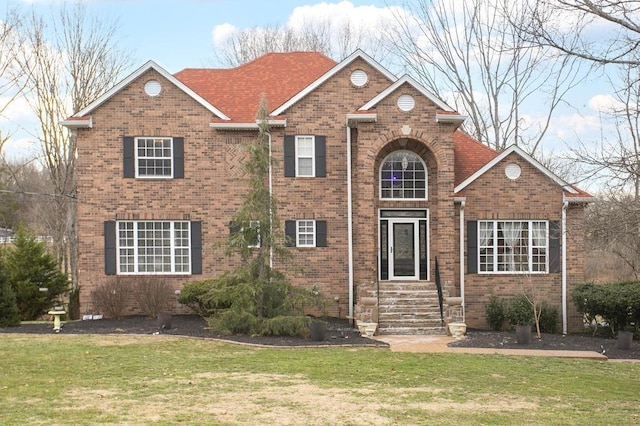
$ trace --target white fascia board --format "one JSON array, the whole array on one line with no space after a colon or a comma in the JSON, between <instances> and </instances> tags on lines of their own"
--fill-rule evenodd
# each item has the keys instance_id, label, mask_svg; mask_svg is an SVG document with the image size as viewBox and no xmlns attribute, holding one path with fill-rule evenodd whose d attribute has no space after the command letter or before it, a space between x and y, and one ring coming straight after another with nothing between
<instances>
[{"instance_id":1,"label":"white fascia board","mask_svg":"<svg viewBox=\"0 0 640 426\"><path fill-rule=\"evenodd\" d=\"M343 60L328 71L286 102L269 114L275 116L281 115L290 107L306 96L322 84L340 71L356 59L358 58L362 59L379 72L392 81L396 81L397 77L368 55L359 49Z\"/></svg>"},{"instance_id":2,"label":"white fascia board","mask_svg":"<svg viewBox=\"0 0 640 426\"><path fill-rule=\"evenodd\" d=\"M365 114L347 114L346 117L348 122L376 122L377 120L377 113L367 113Z\"/></svg>"},{"instance_id":3,"label":"white fascia board","mask_svg":"<svg viewBox=\"0 0 640 426\"><path fill-rule=\"evenodd\" d=\"M252 123L235 123L231 122L227 123L210 123L210 127L215 129L222 130L258 130L259 128L260 121L256 120L256 122ZM286 119L282 120L268 120L267 123L270 127L286 127Z\"/></svg>"},{"instance_id":4,"label":"white fascia board","mask_svg":"<svg viewBox=\"0 0 640 426\"><path fill-rule=\"evenodd\" d=\"M458 193L485 173L505 158L512 153L516 153L553 181L560 186L567 192L577 194L578 192L566 182L553 173L516 145L512 145L505 150L484 166L454 188L454 193Z\"/></svg>"},{"instance_id":5,"label":"white fascia board","mask_svg":"<svg viewBox=\"0 0 640 426\"><path fill-rule=\"evenodd\" d=\"M443 101L438 98L425 88L412 77L408 75L404 75L383 91L360 108L358 110L368 110L372 108L392 93L403 84L407 83L412 86L441 109L445 111L454 112L454 110Z\"/></svg>"},{"instance_id":6,"label":"white fascia board","mask_svg":"<svg viewBox=\"0 0 640 426\"><path fill-rule=\"evenodd\" d=\"M90 115L87 119L79 120L64 120L59 122L60 125L70 128L92 128L92 118Z\"/></svg>"},{"instance_id":7,"label":"white fascia board","mask_svg":"<svg viewBox=\"0 0 640 426\"><path fill-rule=\"evenodd\" d=\"M462 196L464 197L454 197L454 203L461 203L466 202L466 197Z\"/></svg>"},{"instance_id":8,"label":"white fascia board","mask_svg":"<svg viewBox=\"0 0 640 426\"><path fill-rule=\"evenodd\" d=\"M82 117L90 113L124 88L144 73L151 69L156 71L169 81L188 95L205 108L221 119L226 120L231 119L203 98L161 67L154 62L150 60L117 84L104 94L74 115L72 117Z\"/></svg>"},{"instance_id":9,"label":"white fascia board","mask_svg":"<svg viewBox=\"0 0 640 426\"><path fill-rule=\"evenodd\" d=\"M436 122L450 123L461 124L468 118L467 116L458 114L438 114L437 112L436 117Z\"/></svg>"},{"instance_id":10,"label":"white fascia board","mask_svg":"<svg viewBox=\"0 0 640 426\"><path fill-rule=\"evenodd\" d=\"M563 201L571 204L574 203L580 204L585 203L590 203L595 201L595 197L569 197L563 196Z\"/></svg>"}]
</instances>

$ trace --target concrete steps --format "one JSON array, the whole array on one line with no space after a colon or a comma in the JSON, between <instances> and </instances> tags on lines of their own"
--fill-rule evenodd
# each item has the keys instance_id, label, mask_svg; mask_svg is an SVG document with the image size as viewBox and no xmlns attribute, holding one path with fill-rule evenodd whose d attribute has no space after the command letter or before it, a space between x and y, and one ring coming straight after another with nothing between
<instances>
[{"instance_id":1,"label":"concrete steps","mask_svg":"<svg viewBox=\"0 0 640 426\"><path fill-rule=\"evenodd\" d=\"M430 334L444 334L445 330L442 325L437 291L433 282L380 282L378 293L378 313L379 319L378 334L402 334L407 335Z\"/></svg>"}]
</instances>

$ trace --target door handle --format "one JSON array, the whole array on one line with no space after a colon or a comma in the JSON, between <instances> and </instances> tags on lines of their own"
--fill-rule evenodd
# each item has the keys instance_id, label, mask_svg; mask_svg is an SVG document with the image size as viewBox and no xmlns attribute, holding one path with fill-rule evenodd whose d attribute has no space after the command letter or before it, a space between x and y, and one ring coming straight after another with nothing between
<instances>
[{"instance_id":1,"label":"door handle","mask_svg":"<svg viewBox=\"0 0 640 426\"><path fill-rule=\"evenodd\" d=\"M390 246L390 253L393 253L393 246Z\"/></svg>"}]
</instances>

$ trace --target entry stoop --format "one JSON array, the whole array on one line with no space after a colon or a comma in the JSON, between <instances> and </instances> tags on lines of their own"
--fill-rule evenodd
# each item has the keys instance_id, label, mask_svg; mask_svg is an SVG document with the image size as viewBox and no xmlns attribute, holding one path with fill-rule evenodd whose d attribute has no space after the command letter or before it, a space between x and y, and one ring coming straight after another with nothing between
<instances>
[{"instance_id":1,"label":"entry stoop","mask_svg":"<svg viewBox=\"0 0 640 426\"><path fill-rule=\"evenodd\" d=\"M434 282L392 282L386 281L379 283L379 299L378 310L379 322L377 334L389 335L394 334L400 335L439 334L447 334L441 320L438 295Z\"/></svg>"}]
</instances>

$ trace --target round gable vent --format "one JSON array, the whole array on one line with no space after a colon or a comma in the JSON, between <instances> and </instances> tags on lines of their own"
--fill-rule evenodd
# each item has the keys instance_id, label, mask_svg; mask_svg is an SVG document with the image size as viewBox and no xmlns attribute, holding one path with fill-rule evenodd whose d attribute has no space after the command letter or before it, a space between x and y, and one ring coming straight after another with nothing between
<instances>
[{"instance_id":1,"label":"round gable vent","mask_svg":"<svg viewBox=\"0 0 640 426\"><path fill-rule=\"evenodd\" d=\"M147 81L144 87L144 90L147 95L151 97L155 97L159 95L161 93L161 89L162 89L161 85L158 81L154 80Z\"/></svg>"},{"instance_id":2,"label":"round gable vent","mask_svg":"<svg viewBox=\"0 0 640 426\"><path fill-rule=\"evenodd\" d=\"M397 101L397 105L399 109L406 112L410 111L414 108L415 104L415 102L414 98L410 95L404 94L399 97Z\"/></svg>"},{"instance_id":3,"label":"round gable vent","mask_svg":"<svg viewBox=\"0 0 640 426\"><path fill-rule=\"evenodd\" d=\"M368 81L368 76L366 72L362 70L358 69L354 71L353 71L350 78L352 84L357 87L361 87L365 85Z\"/></svg>"},{"instance_id":4,"label":"round gable vent","mask_svg":"<svg viewBox=\"0 0 640 426\"><path fill-rule=\"evenodd\" d=\"M519 165L514 163L509 163L505 168L505 174L509 179L514 180L518 179L520 177L521 173L521 169Z\"/></svg>"}]
</instances>

